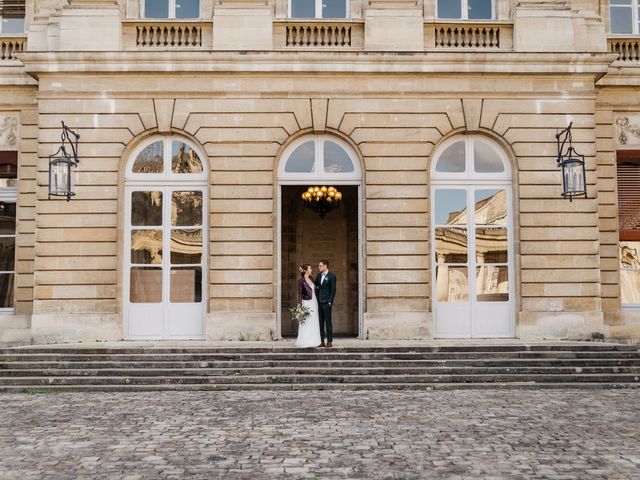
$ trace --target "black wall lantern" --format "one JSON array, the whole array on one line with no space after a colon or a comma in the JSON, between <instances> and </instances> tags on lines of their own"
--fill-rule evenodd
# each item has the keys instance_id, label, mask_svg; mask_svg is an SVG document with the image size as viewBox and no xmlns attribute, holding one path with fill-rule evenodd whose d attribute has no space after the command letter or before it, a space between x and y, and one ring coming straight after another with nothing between
<instances>
[{"instance_id":1,"label":"black wall lantern","mask_svg":"<svg viewBox=\"0 0 640 480\"><path fill-rule=\"evenodd\" d=\"M562 197L567 198L571 201L575 197L587 197L586 184L586 172L584 155L580 155L572 146L572 133L571 135L572 121L568 127L564 129L556 135L557 149L558 153L557 158L557 164L562 167L563 188ZM564 149L568 141L568 148Z\"/></svg>"},{"instance_id":2,"label":"black wall lantern","mask_svg":"<svg viewBox=\"0 0 640 480\"><path fill-rule=\"evenodd\" d=\"M76 194L72 190L72 168L79 164L79 160L77 156L79 135L70 129L62 122L61 146L54 154L49 156L49 184L48 193L49 197L54 196L62 196L67 197L67 201Z\"/></svg>"}]
</instances>

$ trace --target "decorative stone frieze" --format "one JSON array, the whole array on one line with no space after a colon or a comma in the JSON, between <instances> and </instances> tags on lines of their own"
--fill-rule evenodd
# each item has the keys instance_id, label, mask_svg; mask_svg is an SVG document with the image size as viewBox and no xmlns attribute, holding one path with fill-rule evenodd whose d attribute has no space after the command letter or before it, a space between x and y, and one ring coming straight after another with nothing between
<instances>
[{"instance_id":1,"label":"decorative stone frieze","mask_svg":"<svg viewBox=\"0 0 640 480\"><path fill-rule=\"evenodd\" d=\"M632 115L630 116L620 116L616 118L616 142L618 146L640 145L640 115Z\"/></svg>"},{"instance_id":2,"label":"decorative stone frieze","mask_svg":"<svg viewBox=\"0 0 640 480\"><path fill-rule=\"evenodd\" d=\"M18 114L0 114L0 150L10 150L14 151L18 150Z\"/></svg>"}]
</instances>

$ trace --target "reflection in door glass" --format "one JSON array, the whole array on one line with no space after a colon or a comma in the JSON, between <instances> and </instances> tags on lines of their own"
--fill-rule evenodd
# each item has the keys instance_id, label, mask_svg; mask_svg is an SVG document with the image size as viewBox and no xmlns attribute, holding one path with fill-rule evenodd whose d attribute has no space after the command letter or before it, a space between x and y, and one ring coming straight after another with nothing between
<instances>
[{"instance_id":1,"label":"reflection in door glass","mask_svg":"<svg viewBox=\"0 0 640 480\"><path fill-rule=\"evenodd\" d=\"M458 189L439 189L435 191L435 223L438 225L467 225L467 194L466 190Z\"/></svg>"},{"instance_id":2,"label":"reflection in door glass","mask_svg":"<svg viewBox=\"0 0 640 480\"><path fill-rule=\"evenodd\" d=\"M332 173L349 173L354 171L354 166L352 160L344 149L336 143L329 141L325 141L324 146L324 164L325 172Z\"/></svg>"},{"instance_id":3,"label":"reflection in door glass","mask_svg":"<svg viewBox=\"0 0 640 480\"><path fill-rule=\"evenodd\" d=\"M313 171L315 160L315 141L308 141L297 147L290 156L285 166L285 172L290 173L309 173Z\"/></svg>"},{"instance_id":4,"label":"reflection in door glass","mask_svg":"<svg viewBox=\"0 0 640 480\"><path fill-rule=\"evenodd\" d=\"M202 271L201 267L172 267L170 277L170 301L173 303L198 303L202 301Z\"/></svg>"},{"instance_id":5,"label":"reflection in door glass","mask_svg":"<svg viewBox=\"0 0 640 480\"><path fill-rule=\"evenodd\" d=\"M162 230L131 230L131 264L162 264Z\"/></svg>"},{"instance_id":6,"label":"reflection in door glass","mask_svg":"<svg viewBox=\"0 0 640 480\"><path fill-rule=\"evenodd\" d=\"M162 269L150 267L132 267L130 273L130 303L160 303L162 300Z\"/></svg>"},{"instance_id":7,"label":"reflection in door glass","mask_svg":"<svg viewBox=\"0 0 640 480\"><path fill-rule=\"evenodd\" d=\"M158 226L162 225L162 191L133 191L131 198L131 226Z\"/></svg>"},{"instance_id":8,"label":"reflection in door glass","mask_svg":"<svg viewBox=\"0 0 640 480\"><path fill-rule=\"evenodd\" d=\"M469 300L468 285L468 271L467 267L453 267L445 265L438 265L436 268L436 297L438 302L463 302Z\"/></svg>"},{"instance_id":9,"label":"reflection in door glass","mask_svg":"<svg viewBox=\"0 0 640 480\"><path fill-rule=\"evenodd\" d=\"M437 264L444 263L466 263L468 258L468 241L466 228L452 227L439 227L435 229L435 238L436 260Z\"/></svg>"},{"instance_id":10,"label":"reflection in door glass","mask_svg":"<svg viewBox=\"0 0 640 480\"><path fill-rule=\"evenodd\" d=\"M624 305L640 305L640 241L620 241L619 245L620 249L620 272L621 302Z\"/></svg>"},{"instance_id":11,"label":"reflection in door glass","mask_svg":"<svg viewBox=\"0 0 640 480\"><path fill-rule=\"evenodd\" d=\"M15 277L14 273L4 273L0 275L0 308L12 308L14 305L14 281Z\"/></svg>"},{"instance_id":12,"label":"reflection in door glass","mask_svg":"<svg viewBox=\"0 0 640 480\"><path fill-rule=\"evenodd\" d=\"M0 237L0 270L5 272L14 270L15 258L15 243L16 239L15 236L7 236L5 237Z\"/></svg>"},{"instance_id":13,"label":"reflection in door glass","mask_svg":"<svg viewBox=\"0 0 640 480\"><path fill-rule=\"evenodd\" d=\"M173 173L201 173L203 170L202 163L196 152L186 143L179 141L172 141L172 169Z\"/></svg>"},{"instance_id":14,"label":"reflection in door glass","mask_svg":"<svg viewBox=\"0 0 640 480\"><path fill-rule=\"evenodd\" d=\"M5 234L14 235L16 231L16 205L15 201L11 202L0 202L0 234Z\"/></svg>"},{"instance_id":15,"label":"reflection in door glass","mask_svg":"<svg viewBox=\"0 0 640 480\"><path fill-rule=\"evenodd\" d=\"M465 141L458 141L445 149L439 157L436 166L436 172L457 173L465 172L466 163L465 156Z\"/></svg>"},{"instance_id":16,"label":"reflection in door glass","mask_svg":"<svg viewBox=\"0 0 640 480\"><path fill-rule=\"evenodd\" d=\"M197 226L202 225L202 219L203 199L201 191L174 191L172 194L172 225L177 226Z\"/></svg>"},{"instance_id":17,"label":"reflection in door glass","mask_svg":"<svg viewBox=\"0 0 640 480\"><path fill-rule=\"evenodd\" d=\"M163 159L164 141L157 141L146 147L139 153L134 162L132 169L132 173L145 173L149 174L154 173L163 173Z\"/></svg>"},{"instance_id":18,"label":"reflection in door glass","mask_svg":"<svg viewBox=\"0 0 640 480\"><path fill-rule=\"evenodd\" d=\"M508 267L506 266L484 265L476 268L476 283L477 301L482 302L500 302L509 300Z\"/></svg>"},{"instance_id":19,"label":"reflection in door glass","mask_svg":"<svg viewBox=\"0 0 640 480\"><path fill-rule=\"evenodd\" d=\"M505 226L507 218L507 199L506 190L502 189L480 189L475 191L475 221L476 225L498 225Z\"/></svg>"},{"instance_id":20,"label":"reflection in door glass","mask_svg":"<svg viewBox=\"0 0 640 480\"><path fill-rule=\"evenodd\" d=\"M507 263L508 259L508 244L507 229L502 226L497 228L476 228L476 261L479 264L494 263Z\"/></svg>"},{"instance_id":21,"label":"reflection in door glass","mask_svg":"<svg viewBox=\"0 0 640 480\"><path fill-rule=\"evenodd\" d=\"M474 168L476 173L497 173L504 172L504 165L498 153L493 149L491 145L481 141L474 141Z\"/></svg>"},{"instance_id":22,"label":"reflection in door glass","mask_svg":"<svg viewBox=\"0 0 640 480\"><path fill-rule=\"evenodd\" d=\"M202 257L202 229L171 229L171 264L200 264Z\"/></svg>"}]
</instances>

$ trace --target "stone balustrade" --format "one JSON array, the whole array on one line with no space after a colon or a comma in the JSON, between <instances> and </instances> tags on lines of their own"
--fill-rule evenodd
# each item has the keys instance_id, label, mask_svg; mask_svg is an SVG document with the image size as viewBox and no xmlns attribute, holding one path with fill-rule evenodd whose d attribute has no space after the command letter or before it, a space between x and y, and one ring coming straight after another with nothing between
<instances>
[{"instance_id":1,"label":"stone balustrade","mask_svg":"<svg viewBox=\"0 0 640 480\"><path fill-rule=\"evenodd\" d=\"M616 38L608 38L609 51L618 54L618 61L625 62L636 62L640 61L640 38L636 37L628 38Z\"/></svg>"},{"instance_id":2,"label":"stone balustrade","mask_svg":"<svg viewBox=\"0 0 640 480\"><path fill-rule=\"evenodd\" d=\"M212 21L197 21L165 20L159 21L137 20L123 22L124 48L129 49L194 49L211 48L212 42Z\"/></svg>"},{"instance_id":3,"label":"stone balustrade","mask_svg":"<svg viewBox=\"0 0 640 480\"><path fill-rule=\"evenodd\" d=\"M274 23L274 47L279 48L324 49L362 49L364 45L364 23L360 21L330 21L314 20L312 21L280 21Z\"/></svg>"},{"instance_id":4,"label":"stone balustrade","mask_svg":"<svg viewBox=\"0 0 640 480\"><path fill-rule=\"evenodd\" d=\"M425 49L493 50L513 50L513 24L508 22L494 22L442 22L425 24Z\"/></svg>"},{"instance_id":5,"label":"stone balustrade","mask_svg":"<svg viewBox=\"0 0 640 480\"><path fill-rule=\"evenodd\" d=\"M24 50L25 50L27 40L26 35L19 36L15 36L0 36L0 61L12 60L16 60L15 54Z\"/></svg>"}]
</instances>

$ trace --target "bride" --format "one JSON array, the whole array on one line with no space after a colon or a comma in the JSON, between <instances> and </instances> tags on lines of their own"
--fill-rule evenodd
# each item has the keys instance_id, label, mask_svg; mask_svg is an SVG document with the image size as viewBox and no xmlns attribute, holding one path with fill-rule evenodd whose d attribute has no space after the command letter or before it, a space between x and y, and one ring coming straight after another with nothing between
<instances>
[{"instance_id":1,"label":"bride","mask_svg":"<svg viewBox=\"0 0 640 480\"><path fill-rule=\"evenodd\" d=\"M320 336L318 306L315 294L315 284L311 279L312 269L310 264L303 264L300 268L300 278L298 281L298 300L301 305L309 308L311 312L309 316L303 324L299 324L298 331L298 335L295 344L296 347L300 348L319 347L322 342Z\"/></svg>"}]
</instances>

